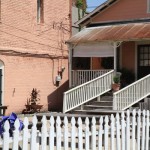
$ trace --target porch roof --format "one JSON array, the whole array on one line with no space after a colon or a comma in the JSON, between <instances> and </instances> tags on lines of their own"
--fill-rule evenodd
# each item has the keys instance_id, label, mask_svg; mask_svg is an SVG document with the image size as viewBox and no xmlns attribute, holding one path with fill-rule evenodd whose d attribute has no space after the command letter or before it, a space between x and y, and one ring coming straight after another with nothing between
<instances>
[{"instance_id":1,"label":"porch roof","mask_svg":"<svg viewBox=\"0 0 150 150\"><path fill-rule=\"evenodd\" d=\"M146 22L147 23L132 23L115 25L103 26L87 28L83 29L83 30L72 37L71 38L71 39L66 42L68 43L77 44L81 43L85 43L107 41L130 41L145 40L150 39L150 23Z\"/></svg>"}]
</instances>

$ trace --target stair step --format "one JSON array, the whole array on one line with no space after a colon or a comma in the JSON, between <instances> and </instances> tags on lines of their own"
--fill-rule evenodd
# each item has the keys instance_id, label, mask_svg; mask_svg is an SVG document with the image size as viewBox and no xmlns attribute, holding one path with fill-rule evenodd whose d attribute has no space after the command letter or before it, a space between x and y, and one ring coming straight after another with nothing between
<instances>
[{"instance_id":1,"label":"stair step","mask_svg":"<svg viewBox=\"0 0 150 150\"><path fill-rule=\"evenodd\" d=\"M93 102L88 103L91 105L106 106L112 106L113 105L113 101L95 101Z\"/></svg>"},{"instance_id":2,"label":"stair step","mask_svg":"<svg viewBox=\"0 0 150 150\"><path fill-rule=\"evenodd\" d=\"M121 113L122 111L113 110L105 109L96 109L92 110L76 110L75 113L85 114L89 114L92 115L90 114L96 115L94 114L99 115L108 115L112 114Z\"/></svg>"},{"instance_id":3,"label":"stair step","mask_svg":"<svg viewBox=\"0 0 150 150\"><path fill-rule=\"evenodd\" d=\"M113 97L111 96L102 96L101 99L101 101L113 101Z\"/></svg>"},{"instance_id":4,"label":"stair step","mask_svg":"<svg viewBox=\"0 0 150 150\"><path fill-rule=\"evenodd\" d=\"M84 109L88 109L91 108L89 109L93 108L92 109L96 108L97 110L97 108L102 109L107 109L112 110L113 108L113 106L105 106L93 105L86 105L85 104Z\"/></svg>"}]
</instances>

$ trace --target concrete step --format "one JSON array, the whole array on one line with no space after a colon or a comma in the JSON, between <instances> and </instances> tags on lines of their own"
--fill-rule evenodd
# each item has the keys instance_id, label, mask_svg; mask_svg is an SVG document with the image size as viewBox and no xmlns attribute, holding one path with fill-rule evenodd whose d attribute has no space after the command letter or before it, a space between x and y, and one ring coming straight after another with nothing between
<instances>
[{"instance_id":1,"label":"concrete step","mask_svg":"<svg viewBox=\"0 0 150 150\"><path fill-rule=\"evenodd\" d=\"M92 110L76 110L75 113L78 114L79 113L80 114L84 114L97 115L109 115L123 112L121 111L112 110L106 109L96 109Z\"/></svg>"},{"instance_id":2,"label":"concrete step","mask_svg":"<svg viewBox=\"0 0 150 150\"><path fill-rule=\"evenodd\" d=\"M92 109L105 109L112 110L113 108L113 106L103 106L99 105L101 106L97 105L84 105L84 109L89 109L87 110Z\"/></svg>"},{"instance_id":3,"label":"concrete step","mask_svg":"<svg viewBox=\"0 0 150 150\"><path fill-rule=\"evenodd\" d=\"M100 101L113 101L113 97L111 96L102 96L100 99Z\"/></svg>"},{"instance_id":4,"label":"concrete step","mask_svg":"<svg viewBox=\"0 0 150 150\"><path fill-rule=\"evenodd\" d=\"M95 102L91 102L88 104L92 105L105 106L113 106L113 101L93 101Z\"/></svg>"}]
</instances>

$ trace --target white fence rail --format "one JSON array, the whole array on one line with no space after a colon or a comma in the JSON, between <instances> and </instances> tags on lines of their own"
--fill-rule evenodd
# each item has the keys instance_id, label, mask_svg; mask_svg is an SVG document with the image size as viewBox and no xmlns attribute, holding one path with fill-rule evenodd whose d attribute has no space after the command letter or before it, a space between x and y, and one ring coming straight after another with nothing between
<instances>
[{"instance_id":1,"label":"white fence rail","mask_svg":"<svg viewBox=\"0 0 150 150\"><path fill-rule=\"evenodd\" d=\"M63 112L65 113L88 102L89 101L101 95L110 90L111 90L111 85L113 81L114 70L112 70L107 73L101 76L83 84L72 89L64 93L63 104Z\"/></svg>"},{"instance_id":2,"label":"white fence rail","mask_svg":"<svg viewBox=\"0 0 150 150\"><path fill-rule=\"evenodd\" d=\"M147 76L141 79L126 87L119 91L114 93L113 98L113 109L116 110L124 110L128 108L134 104L141 100L149 95L150 95L150 75L147 75Z\"/></svg>"},{"instance_id":3,"label":"white fence rail","mask_svg":"<svg viewBox=\"0 0 150 150\"><path fill-rule=\"evenodd\" d=\"M82 84L89 81L102 75L110 71L111 70L72 70L71 72L72 76L72 80L71 78L72 84L71 82L71 87L74 87Z\"/></svg>"},{"instance_id":4,"label":"white fence rail","mask_svg":"<svg viewBox=\"0 0 150 150\"><path fill-rule=\"evenodd\" d=\"M126 112L122 112L120 116L119 114L108 116L102 117L92 117L92 119L87 117L83 119L79 117L77 118L72 117L71 119L65 117L61 120L59 116L57 116L56 121L52 115L48 121L45 116L43 116L42 121L42 126L40 130L37 130L37 120L36 116L33 117L32 128L28 129L29 120L25 117L24 123L24 127L23 131L19 132L18 127L19 129L19 120L16 120L15 126L15 130L12 137L10 137L9 130L9 124L7 121L4 126L5 130L3 135L0 139L0 145L4 150L8 150L10 147L13 150L23 149L24 150L48 150L46 149L53 150L78 150L98 150L149 150L150 148L149 142L150 134L149 130L150 124L149 115L149 111L145 111L141 112L140 109L137 113L134 109L131 113L129 110Z\"/></svg>"}]
</instances>

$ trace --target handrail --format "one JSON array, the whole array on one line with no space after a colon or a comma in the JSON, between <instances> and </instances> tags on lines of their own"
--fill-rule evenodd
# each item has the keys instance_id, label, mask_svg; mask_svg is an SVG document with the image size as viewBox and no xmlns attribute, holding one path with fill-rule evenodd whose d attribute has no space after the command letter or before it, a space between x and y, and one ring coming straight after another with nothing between
<instances>
[{"instance_id":1,"label":"handrail","mask_svg":"<svg viewBox=\"0 0 150 150\"><path fill-rule=\"evenodd\" d=\"M64 93L64 99L63 108L63 112L65 113L75 108L80 106L85 103L86 103L91 100L101 95L110 90L111 90L111 86L114 74L114 70L112 70L107 73L83 84L76 87Z\"/></svg>"},{"instance_id":2,"label":"handrail","mask_svg":"<svg viewBox=\"0 0 150 150\"><path fill-rule=\"evenodd\" d=\"M113 94L113 109L116 110L124 110L128 108L139 101L146 97L150 94L150 74L140 79L126 87L118 91Z\"/></svg>"},{"instance_id":3,"label":"handrail","mask_svg":"<svg viewBox=\"0 0 150 150\"><path fill-rule=\"evenodd\" d=\"M100 70L72 70L71 73L71 82L72 80L71 85L71 87L74 87L80 85L89 81L102 75L112 70L108 69L102 69Z\"/></svg>"}]
</instances>

